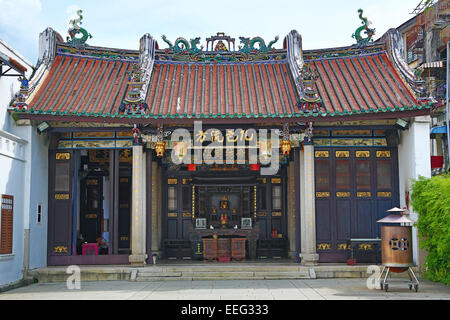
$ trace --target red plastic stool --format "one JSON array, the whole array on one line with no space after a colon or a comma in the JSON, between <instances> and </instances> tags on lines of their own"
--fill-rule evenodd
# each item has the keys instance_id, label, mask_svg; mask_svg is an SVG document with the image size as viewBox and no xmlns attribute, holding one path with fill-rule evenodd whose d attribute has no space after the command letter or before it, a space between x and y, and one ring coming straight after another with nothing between
<instances>
[{"instance_id":1,"label":"red plastic stool","mask_svg":"<svg viewBox=\"0 0 450 320\"><path fill-rule=\"evenodd\" d=\"M87 243L82 245L82 255L98 255L98 247L97 243Z\"/></svg>"}]
</instances>

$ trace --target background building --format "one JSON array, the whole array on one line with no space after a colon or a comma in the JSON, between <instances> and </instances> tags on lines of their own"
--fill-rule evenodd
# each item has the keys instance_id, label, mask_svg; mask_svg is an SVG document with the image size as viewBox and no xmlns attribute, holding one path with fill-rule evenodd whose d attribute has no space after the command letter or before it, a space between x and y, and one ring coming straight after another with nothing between
<instances>
[{"instance_id":1,"label":"background building","mask_svg":"<svg viewBox=\"0 0 450 320\"><path fill-rule=\"evenodd\" d=\"M426 94L431 100L435 101L435 106L431 113L431 129L430 133L431 141L431 158L433 174L441 172L449 166L446 121L446 74L447 52L447 42L450 41L450 2L445 0L438 1L420 1L416 8L412 11L413 17L401 25L397 29L402 35L406 49L405 54L405 59L410 67L424 80Z\"/></svg>"}]
</instances>

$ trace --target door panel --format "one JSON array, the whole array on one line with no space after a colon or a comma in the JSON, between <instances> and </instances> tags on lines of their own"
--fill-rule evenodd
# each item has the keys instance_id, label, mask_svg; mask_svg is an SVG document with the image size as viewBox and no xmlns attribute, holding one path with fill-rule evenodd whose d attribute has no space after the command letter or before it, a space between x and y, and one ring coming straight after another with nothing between
<instances>
[{"instance_id":1,"label":"door panel","mask_svg":"<svg viewBox=\"0 0 450 320\"><path fill-rule=\"evenodd\" d=\"M73 152L69 150L62 152L55 150L49 150L49 200L48 223L48 256L63 255L70 255L72 251L72 224L73 218L72 214L73 204L72 184L73 172Z\"/></svg>"},{"instance_id":2,"label":"door panel","mask_svg":"<svg viewBox=\"0 0 450 320\"><path fill-rule=\"evenodd\" d=\"M324 200L320 200L316 200L316 218L317 230L316 232L317 242L331 241L331 228L332 224L330 218L331 220L331 215L330 210L331 212L330 199Z\"/></svg>"},{"instance_id":3,"label":"door panel","mask_svg":"<svg viewBox=\"0 0 450 320\"><path fill-rule=\"evenodd\" d=\"M344 200L336 200L336 219L335 223L336 231L336 240L341 241L345 241L350 237L351 233L351 201L348 199Z\"/></svg>"},{"instance_id":4,"label":"door panel","mask_svg":"<svg viewBox=\"0 0 450 320\"><path fill-rule=\"evenodd\" d=\"M356 200L356 233L355 238L372 238L374 235L372 231L373 223L372 214L371 216L372 211L371 200Z\"/></svg>"},{"instance_id":5,"label":"door panel","mask_svg":"<svg viewBox=\"0 0 450 320\"><path fill-rule=\"evenodd\" d=\"M354 148L317 148L315 154L316 212L316 231L317 251L319 255L319 262L345 262L347 250L346 241L352 238L375 238L380 237L380 230L376 221L387 215L386 210L398 204L398 181L397 148L378 148L374 149Z\"/></svg>"}]
</instances>

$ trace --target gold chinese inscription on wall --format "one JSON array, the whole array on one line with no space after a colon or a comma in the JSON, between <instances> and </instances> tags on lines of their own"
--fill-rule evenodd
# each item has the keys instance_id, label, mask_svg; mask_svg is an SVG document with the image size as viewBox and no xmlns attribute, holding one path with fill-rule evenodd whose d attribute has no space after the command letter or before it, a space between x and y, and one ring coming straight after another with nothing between
<instances>
[{"instance_id":1,"label":"gold chinese inscription on wall","mask_svg":"<svg viewBox=\"0 0 450 320\"><path fill-rule=\"evenodd\" d=\"M346 243L340 243L337 245L337 249L340 250L350 250L351 246Z\"/></svg>"},{"instance_id":2,"label":"gold chinese inscription on wall","mask_svg":"<svg viewBox=\"0 0 450 320\"><path fill-rule=\"evenodd\" d=\"M366 244L362 243L364 244L359 244L358 250L362 250L366 251L369 250L373 250L372 245L373 244Z\"/></svg>"},{"instance_id":3,"label":"gold chinese inscription on wall","mask_svg":"<svg viewBox=\"0 0 450 320\"><path fill-rule=\"evenodd\" d=\"M336 192L336 197L350 197L350 192Z\"/></svg>"},{"instance_id":4,"label":"gold chinese inscription on wall","mask_svg":"<svg viewBox=\"0 0 450 320\"><path fill-rule=\"evenodd\" d=\"M315 151L315 156L316 158L325 157L329 157L329 151Z\"/></svg>"},{"instance_id":5,"label":"gold chinese inscription on wall","mask_svg":"<svg viewBox=\"0 0 450 320\"><path fill-rule=\"evenodd\" d=\"M257 212L257 216L266 216L266 212Z\"/></svg>"},{"instance_id":6,"label":"gold chinese inscription on wall","mask_svg":"<svg viewBox=\"0 0 450 320\"><path fill-rule=\"evenodd\" d=\"M377 196L380 197L391 197L392 195L392 193L390 192L377 192Z\"/></svg>"},{"instance_id":7,"label":"gold chinese inscription on wall","mask_svg":"<svg viewBox=\"0 0 450 320\"><path fill-rule=\"evenodd\" d=\"M178 217L178 214L175 212L169 212L167 215L169 216L167 217L174 218Z\"/></svg>"},{"instance_id":8,"label":"gold chinese inscription on wall","mask_svg":"<svg viewBox=\"0 0 450 320\"><path fill-rule=\"evenodd\" d=\"M64 194L58 193L56 193L54 197L57 200L68 200L69 198L69 194L67 193L62 193Z\"/></svg>"},{"instance_id":9,"label":"gold chinese inscription on wall","mask_svg":"<svg viewBox=\"0 0 450 320\"><path fill-rule=\"evenodd\" d=\"M316 197L319 198L326 197L330 197L330 192L316 192Z\"/></svg>"},{"instance_id":10,"label":"gold chinese inscription on wall","mask_svg":"<svg viewBox=\"0 0 450 320\"><path fill-rule=\"evenodd\" d=\"M282 183L281 182L281 178L272 178L271 181L271 183L276 184Z\"/></svg>"},{"instance_id":11,"label":"gold chinese inscription on wall","mask_svg":"<svg viewBox=\"0 0 450 320\"><path fill-rule=\"evenodd\" d=\"M337 157L335 158L339 158L343 157L348 158L349 156L349 151L336 151L335 156Z\"/></svg>"},{"instance_id":12,"label":"gold chinese inscription on wall","mask_svg":"<svg viewBox=\"0 0 450 320\"><path fill-rule=\"evenodd\" d=\"M53 251L55 253L65 253L69 252L66 250L68 250L67 246L54 246Z\"/></svg>"},{"instance_id":13,"label":"gold chinese inscription on wall","mask_svg":"<svg viewBox=\"0 0 450 320\"><path fill-rule=\"evenodd\" d=\"M320 250L331 250L331 244L329 243L321 243L317 244L317 248L318 252Z\"/></svg>"},{"instance_id":14,"label":"gold chinese inscription on wall","mask_svg":"<svg viewBox=\"0 0 450 320\"><path fill-rule=\"evenodd\" d=\"M58 160L70 160L70 153L66 152L68 153L56 153L55 159Z\"/></svg>"},{"instance_id":15,"label":"gold chinese inscription on wall","mask_svg":"<svg viewBox=\"0 0 450 320\"><path fill-rule=\"evenodd\" d=\"M371 192L357 192L357 197L371 197Z\"/></svg>"},{"instance_id":16,"label":"gold chinese inscription on wall","mask_svg":"<svg viewBox=\"0 0 450 320\"><path fill-rule=\"evenodd\" d=\"M279 217L283 214L280 212L272 212L271 216L272 215L274 217Z\"/></svg>"},{"instance_id":17,"label":"gold chinese inscription on wall","mask_svg":"<svg viewBox=\"0 0 450 320\"><path fill-rule=\"evenodd\" d=\"M114 132L74 132L74 138L113 138L114 136Z\"/></svg>"},{"instance_id":18,"label":"gold chinese inscription on wall","mask_svg":"<svg viewBox=\"0 0 450 320\"><path fill-rule=\"evenodd\" d=\"M178 183L177 179L168 179L167 182L169 185L176 184Z\"/></svg>"},{"instance_id":19,"label":"gold chinese inscription on wall","mask_svg":"<svg viewBox=\"0 0 450 320\"><path fill-rule=\"evenodd\" d=\"M390 156L390 151L376 151L376 156L379 157L390 157L391 155Z\"/></svg>"},{"instance_id":20,"label":"gold chinese inscription on wall","mask_svg":"<svg viewBox=\"0 0 450 320\"><path fill-rule=\"evenodd\" d=\"M359 158L366 158L370 157L370 151L356 151L356 157Z\"/></svg>"}]
</instances>

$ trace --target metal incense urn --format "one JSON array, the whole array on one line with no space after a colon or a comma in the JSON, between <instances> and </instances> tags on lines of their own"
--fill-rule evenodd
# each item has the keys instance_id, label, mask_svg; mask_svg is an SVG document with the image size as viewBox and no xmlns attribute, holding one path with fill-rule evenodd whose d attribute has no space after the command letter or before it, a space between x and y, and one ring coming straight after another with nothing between
<instances>
[{"instance_id":1,"label":"metal incense urn","mask_svg":"<svg viewBox=\"0 0 450 320\"><path fill-rule=\"evenodd\" d=\"M395 207L387 211L391 214L382 219L377 221L377 222L382 224L381 229L381 239L382 259L383 269L380 275L380 289L387 292L391 281L390 276L392 272L397 273L407 272L411 281L407 281L410 290L414 287L415 291L418 292L419 283L411 267L414 266L413 256L412 235L412 225L413 221L405 214L405 210ZM384 273L386 273L382 281L381 279Z\"/></svg>"}]
</instances>

